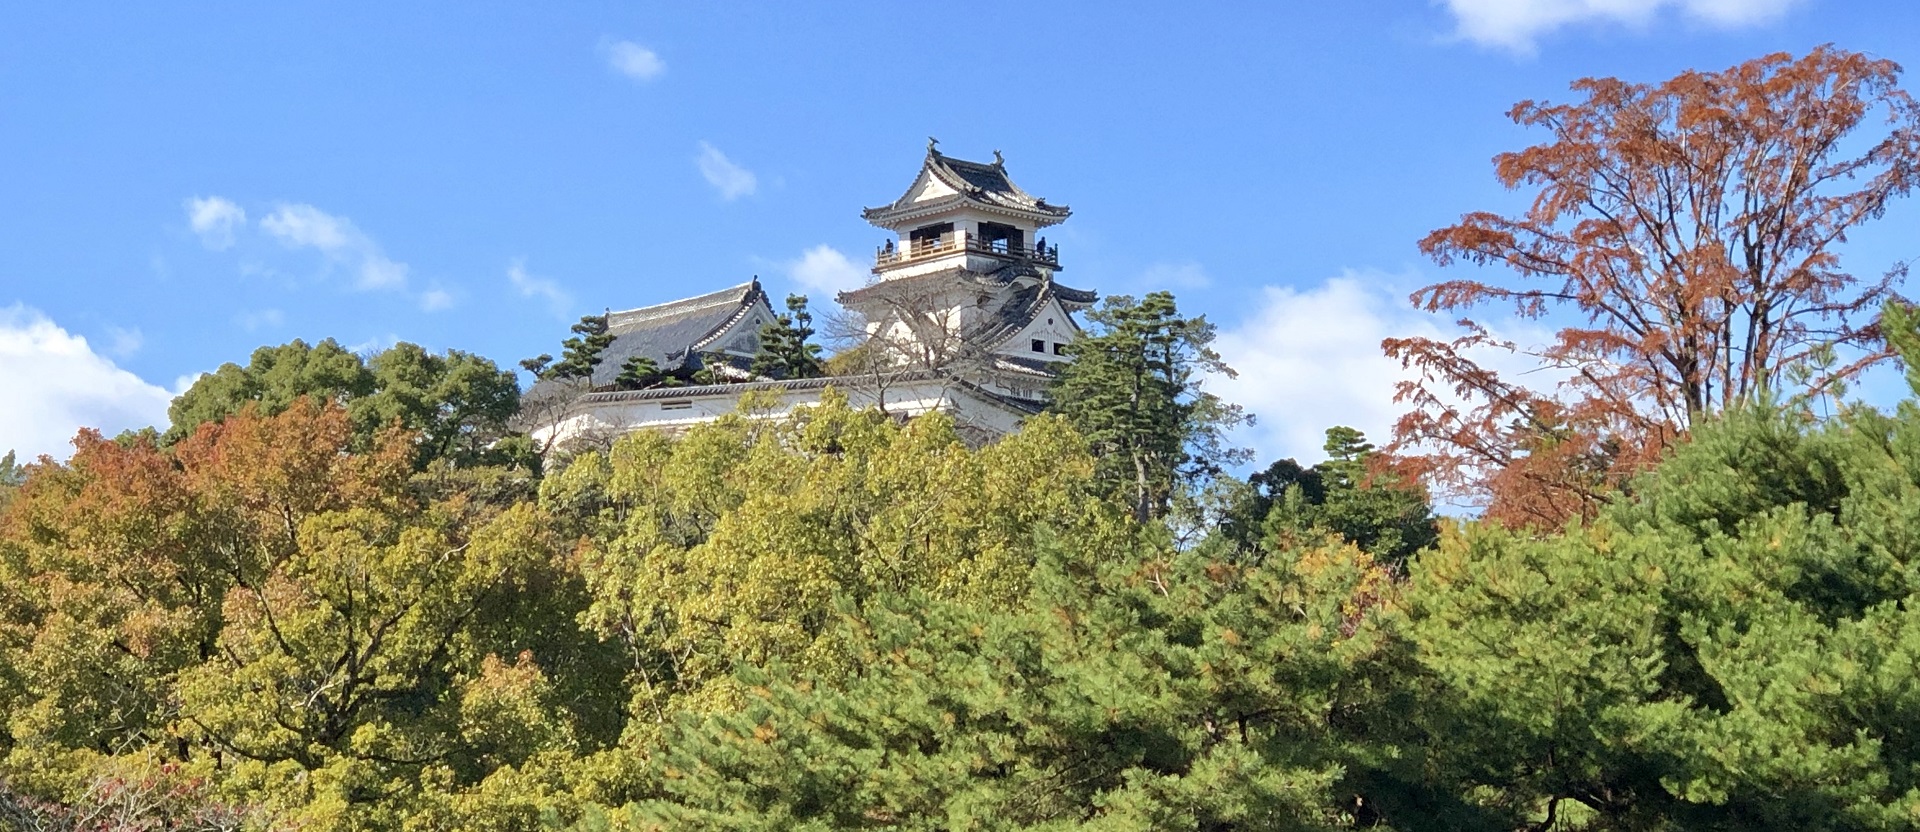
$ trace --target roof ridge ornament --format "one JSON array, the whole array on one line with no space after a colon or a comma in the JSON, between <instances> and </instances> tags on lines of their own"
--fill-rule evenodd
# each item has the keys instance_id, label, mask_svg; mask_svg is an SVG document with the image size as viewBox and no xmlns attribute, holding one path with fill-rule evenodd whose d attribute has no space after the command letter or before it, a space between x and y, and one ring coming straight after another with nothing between
<instances>
[{"instance_id":1,"label":"roof ridge ornament","mask_svg":"<svg viewBox=\"0 0 1920 832\"><path fill-rule=\"evenodd\" d=\"M994 160L993 165L998 168L1004 168L1004 160L1001 152L998 148L993 151L993 156Z\"/></svg>"},{"instance_id":2,"label":"roof ridge ornament","mask_svg":"<svg viewBox=\"0 0 1920 832\"><path fill-rule=\"evenodd\" d=\"M930 136L928 138L927 152L931 156L941 156L937 148L939 141L936 137Z\"/></svg>"}]
</instances>

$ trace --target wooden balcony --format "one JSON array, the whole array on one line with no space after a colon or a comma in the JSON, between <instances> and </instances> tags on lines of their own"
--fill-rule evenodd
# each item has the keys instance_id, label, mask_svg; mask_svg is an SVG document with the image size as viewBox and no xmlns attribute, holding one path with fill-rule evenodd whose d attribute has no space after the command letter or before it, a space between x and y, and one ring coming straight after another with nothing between
<instances>
[{"instance_id":1,"label":"wooden balcony","mask_svg":"<svg viewBox=\"0 0 1920 832\"><path fill-rule=\"evenodd\" d=\"M903 246L896 246L890 241L876 249L876 268L890 268L961 252L984 255L1015 261L1025 261L1055 269L1059 268L1057 247L1043 244L1031 247L1018 245L1004 239L988 241L964 232L957 232L932 240L915 240Z\"/></svg>"}]
</instances>

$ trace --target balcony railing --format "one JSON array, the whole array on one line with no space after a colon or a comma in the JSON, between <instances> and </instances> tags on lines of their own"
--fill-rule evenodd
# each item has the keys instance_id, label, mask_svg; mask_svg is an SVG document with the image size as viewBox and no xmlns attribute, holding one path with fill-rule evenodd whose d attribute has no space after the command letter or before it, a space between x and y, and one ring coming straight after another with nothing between
<instances>
[{"instance_id":1,"label":"balcony railing","mask_svg":"<svg viewBox=\"0 0 1920 832\"><path fill-rule=\"evenodd\" d=\"M889 241L876 249L876 264L881 267L895 266L954 253L964 249L967 253L981 254L1015 260L1023 260L1057 268L1059 263L1057 246L1049 246L1043 242L1031 247L1020 245L1006 239L986 240L965 232L957 232L934 239L913 240L900 247Z\"/></svg>"}]
</instances>

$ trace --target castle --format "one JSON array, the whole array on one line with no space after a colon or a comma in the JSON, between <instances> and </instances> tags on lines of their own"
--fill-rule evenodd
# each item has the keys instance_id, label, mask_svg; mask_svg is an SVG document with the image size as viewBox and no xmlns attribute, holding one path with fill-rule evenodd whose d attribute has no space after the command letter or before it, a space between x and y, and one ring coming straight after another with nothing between
<instances>
[{"instance_id":1,"label":"castle","mask_svg":"<svg viewBox=\"0 0 1920 832\"><path fill-rule=\"evenodd\" d=\"M760 329L777 316L757 280L700 296L606 315L610 342L589 379L572 383L542 381L529 393L523 413L536 440L548 446L599 440L635 430L679 430L736 411L744 394L755 393L771 413L817 402L828 387L841 391L855 407L873 407L903 419L939 410L950 414L970 441L984 442L1012 431L1043 407L1056 362L1066 361L1065 347L1081 333L1073 313L1089 308L1098 295L1058 283L1059 253L1039 233L1067 219L1071 209L1031 195L1012 182L998 150L989 164L946 157L932 140L913 184L893 203L863 210L863 219L893 234L877 249L868 286L836 295L854 339L831 377L775 380L754 377L749 368L760 347ZM643 389L617 390L620 369L635 357L651 361L664 383Z\"/></svg>"}]
</instances>

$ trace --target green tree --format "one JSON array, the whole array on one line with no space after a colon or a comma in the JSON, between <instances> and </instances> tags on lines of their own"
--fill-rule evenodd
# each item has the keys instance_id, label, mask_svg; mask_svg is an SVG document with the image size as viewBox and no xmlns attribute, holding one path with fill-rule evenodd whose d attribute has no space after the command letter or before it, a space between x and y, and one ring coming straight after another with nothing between
<instances>
[{"instance_id":1,"label":"green tree","mask_svg":"<svg viewBox=\"0 0 1920 832\"><path fill-rule=\"evenodd\" d=\"M396 424L417 435L420 467L441 459L457 466L505 462L493 445L511 434L507 424L519 409L519 387L512 373L475 354L452 349L437 355L406 341L362 359L329 339L311 347L301 340L256 350L247 367L229 363L202 377L170 405L171 426L163 438L167 444L180 442L201 425L226 419L251 404L270 415L283 412L302 396L337 402L347 409L362 447L369 447L380 430Z\"/></svg>"},{"instance_id":2,"label":"green tree","mask_svg":"<svg viewBox=\"0 0 1920 832\"><path fill-rule=\"evenodd\" d=\"M609 315L586 315L570 327L575 336L562 341L562 356L556 363L546 354L520 362L521 366L541 379L584 382L590 380L595 369L605 359L602 354L615 338L609 331Z\"/></svg>"},{"instance_id":3,"label":"green tree","mask_svg":"<svg viewBox=\"0 0 1920 832\"><path fill-rule=\"evenodd\" d=\"M17 463L15 451L9 450L4 456L0 456L0 512L4 510L14 491L25 482L27 474L26 469Z\"/></svg>"},{"instance_id":4,"label":"green tree","mask_svg":"<svg viewBox=\"0 0 1920 832\"><path fill-rule=\"evenodd\" d=\"M1204 317L1182 317L1170 292L1155 292L1137 301L1127 296L1112 296L1088 316L1094 330L1068 346L1069 362L1063 365L1052 392L1053 408L1083 435L1098 459L1097 478L1129 503L1137 520L1165 517L1178 495L1244 459L1246 452L1228 447L1224 433L1247 419L1238 406L1228 404L1202 388L1206 374L1235 375L1211 347L1215 329Z\"/></svg>"},{"instance_id":5,"label":"green tree","mask_svg":"<svg viewBox=\"0 0 1920 832\"><path fill-rule=\"evenodd\" d=\"M654 361L646 356L632 356L622 364L621 371L613 385L619 390L637 390L658 385L665 379Z\"/></svg>"},{"instance_id":6,"label":"green tree","mask_svg":"<svg viewBox=\"0 0 1920 832\"><path fill-rule=\"evenodd\" d=\"M1920 735L1914 731L1920 687L1910 668L1920 656L1920 618L1914 617L1920 549L1910 531L1920 506L1920 408L1908 401L1893 416L1855 407L1831 423L1811 426L1792 414L1756 407L1699 425L1693 439L1590 524L1548 538L1475 523L1413 560L1407 630L1436 686L1420 717L1437 741L1425 749L1436 787L1508 816L1508 825L1580 829L1911 829L1920 789Z\"/></svg>"},{"instance_id":7,"label":"green tree","mask_svg":"<svg viewBox=\"0 0 1920 832\"><path fill-rule=\"evenodd\" d=\"M304 396L342 402L370 396L377 384L365 361L330 338L311 345L299 339L277 346L263 346L254 351L246 367L230 362L198 378L190 388L171 403L169 410L170 426L165 435L167 443L176 442L191 434L200 424L222 421L252 402L270 414L282 411Z\"/></svg>"},{"instance_id":8,"label":"green tree","mask_svg":"<svg viewBox=\"0 0 1920 832\"><path fill-rule=\"evenodd\" d=\"M608 455L584 454L541 483L542 504L563 524L562 533L589 541L580 556L595 599L588 620L601 634L625 643L634 659L636 731L656 731L676 710L730 705L740 695L732 671L780 659L808 669L844 667L848 658L824 638L838 596L858 603L883 591L922 588L938 596L1008 601L1022 594L1031 557L1025 537L1043 523L1100 547L1127 533L1123 518L1090 491L1092 462L1059 419L1036 418L1020 433L980 450L968 450L947 418L935 414L901 425L876 412L854 410L836 393L820 404L779 420L731 416L674 437L644 432L621 438Z\"/></svg>"},{"instance_id":9,"label":"green tree","mask_svg":"<svg viewBox=\"0 0 1920 832\"><path fill-rule=\"evenodd\" d=\"M785 380L819 377L822 373L820 346L808 340L815 334L807 296L790 294L786 301L787 312L777 314L775 320L764 325L759 332L760 345L751 365L751 372L759 376Z\"/></svg>"},{"instance_id":10,"label":"green tree","mask_svg":"<svg viewBox=\"0 0 1920 832\"><path fill-rule=\"evenodd\" d=\"M1248 478L1252 490L1244 505L1231 512L1222 530L1243 546L1264 542L1270 551L1283 551L1302 538L1331 533L1363 549L1385 564L1399 565L1437 539L1438 525L1424 489L1418 483L1403 481L1377 464L1376 451L1361 432L1347 426L1329 427L1324 448L1329 458L1307 469L1291 459L1280 460Z\"/></svg>"},{"instance_id":11,"label":"green tree","mask_svg":"<svg viewBox=\"0 0 1920 832\"><path fill-rule=\"evenodd\" d=\"M1406 661L1378 625L1388 576L1349 546L1312 551L1275 568L1244 568L1152 555L1119 557L1041 541L1028 594L1011 604L969 602L914 593L885 595L859 608L842 605L832 634L855 659L846 673L789 672L779 667L743 672L748 693L738 710L679 718L657 762L667 797L630 806L615 816L617 828L762 829L1309 830L1360 826L1372 804L1356 798L1354 773L1371 765L1341 740L1341 721L1370 722L1403 705L1367 683ZM1293 606L1264 603L1275 595L1297 599Z\"/></svg>"}]
</instances>

